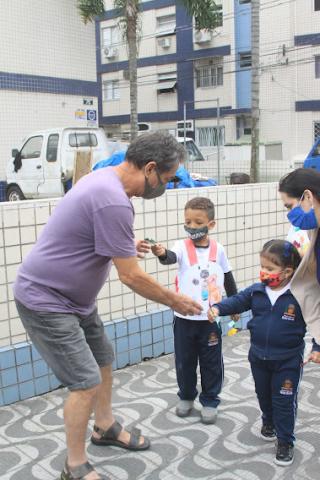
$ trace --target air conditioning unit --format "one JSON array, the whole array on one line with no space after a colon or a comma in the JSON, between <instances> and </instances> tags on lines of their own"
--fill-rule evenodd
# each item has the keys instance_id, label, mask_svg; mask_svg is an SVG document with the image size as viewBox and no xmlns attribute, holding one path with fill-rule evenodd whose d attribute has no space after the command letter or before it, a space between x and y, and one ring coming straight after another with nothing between
<instances>
[{"instance_id":1,"label":"air conditioning unit","mask_svg":"<svg viewBox=\"0 0 320 480\"><path fill-rule=\"evenodd\" d=\"M127 70L123 70L123 79L129 81L130 79L130 74L128 68Z\"/></svg>"},{"instance_id":2,"label":"air conditioning unit","mask_svg":"<svg viewBox=\"0 0 320 480\"><path fill-rule=\"evenodd\" d=\"M194 121L192 120L186 120L185 125L185 129L184 126L184 121L182 120L177 122L177 131L179 132L183 132L184 130L189 131L194 131Z\"/></svg>"},{"instance_id":3,"label":"air conditioning unit","mask_svg":"<svg viewBox=\"0 0 320 480\"><path fill-rule=\"evenodd\" d=\"M207 43L211 41L212 39L212 32L209 30L196 30L194 34L194 42L199 44L203 43Z\"/></svg>"},{"instance_id":4,"label":"air conditioning unit","mask_svg":"<svg viewBox=\"0 0 320 480\"><path fill-rule=\"evenodd\" d=\"M104 54L105 58L112 59L110 58L115 58L118 54L118 50L116 48L112 47L105 47L104 50Z\"/></svg>"},{"instance_id":5,"label":"air conditioning unit","mask_svg":"<svg viewBox=\"0 0 320 480\"><path fill-rule=\"evenodd\" d=\"M171 39L169 38L162 38L158 40L158 45L164 49L170 48L171 44Z\"/></svg>"}]
</instances>

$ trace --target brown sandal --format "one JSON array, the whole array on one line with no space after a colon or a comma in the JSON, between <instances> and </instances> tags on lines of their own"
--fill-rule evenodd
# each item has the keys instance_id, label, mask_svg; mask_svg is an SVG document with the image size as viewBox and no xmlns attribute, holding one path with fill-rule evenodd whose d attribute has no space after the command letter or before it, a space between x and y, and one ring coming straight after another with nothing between
<instances>
[{"instance_id":1,"label":"brown sandal","mask_svg":"<svg viewBox=\"0 0 320 480\"><path fill-rule=\"evenodd\" d=\"M130 435L130 440L128 444L117 439L122 430L122 427L119 422L115 421L107 431L101 429L94 424L94 431L100 435L102 435L100 439L91 436L91 442L96 445L101 446L117 446L125 449L134 451L145 450L150 447L150 443L149 439L145 437L143 443L139 445L139 441L141 436L141 430L136 428L132 428Z\"/></svg>"},{"instance_id":2,"label":"brown sandal","mask_svg":"<svg viewBox=\"0 0 320 480\"><path fill-rule=\"evenodd\" d=\"M85 463L76 467L72 468L69 467L66 460L65 465L63 471L61 474L60 480L83 480L86 475L94 470L93 466L88 462ZM110 480L110 478L103 475L96 473L100 476L100 480Z\"/></svg>"}]
</instances>

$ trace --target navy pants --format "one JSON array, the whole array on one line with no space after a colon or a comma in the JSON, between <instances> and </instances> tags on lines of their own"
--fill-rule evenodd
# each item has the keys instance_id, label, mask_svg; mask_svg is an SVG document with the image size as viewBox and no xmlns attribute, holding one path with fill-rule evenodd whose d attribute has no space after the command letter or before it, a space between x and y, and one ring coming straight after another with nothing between
<instances>
[{"instance_id":1,"label":"navy pants","mask_svg":"<svg viewBox=\"0 0 320 480\"><path fill-rule=\"evenodd\" d=\"M255 383L255 388L262 414L262 418L263 424L274 425L277 438L287 443L293 444L295 439L294 435L294 431L297 409L297 398L299 385L303 370L303 353L287 359L281 360L263 360L257 357L250 351L249 354L249 359L253 376Z\"/></svg>"},{"instance_id":2,"label":"navy pants","mask_svg":"<svg viewBox=\"0 0 320 480\"><path fill-rule=\"evenodd\" d=\"M219 394L221 390L223 382L224 370L222 352L221 330L216 322L190 320L174 317L174 335L175 357L177 380L179 388L178 396L183 400L194 400L197 396L197 366L199 361L201 380L202 391L199 397L200 403L204 406L216 407L220 404Z\"/></svg>"}]
</instances>

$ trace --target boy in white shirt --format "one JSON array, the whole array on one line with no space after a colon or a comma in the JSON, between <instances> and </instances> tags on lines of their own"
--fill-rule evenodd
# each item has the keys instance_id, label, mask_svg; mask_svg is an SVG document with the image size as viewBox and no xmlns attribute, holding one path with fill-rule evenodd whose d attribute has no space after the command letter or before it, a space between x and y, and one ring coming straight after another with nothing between
<instances>
[{"instance_id":1,"label":"boy in white shirt","mask_svg":"<svg viewBox=\"0 0 320 480\"><path fill-rule=\"evenodd\" d=\"M223 246L214 240L209 238L209 231L215 227L215 211L213 203L206 197L195 197L185 204L185 230L188 235L187 240L178 240L172 249L168 251L161 243L151 246L152 251L163 265L178 263L178 272L176 280L176 286L177 290L192 297L203 306L203 315L183 317L175 311L174 322L174 337L176 370L179 389L178 394L180 399L176 408L176 414L181 417L188 416L192 410L194 401L198 393L197 388L197 366L199 361L200 369L202 390L198 399L202 405L201 416L203 423L210 424L215 422L220 401L219 396L223 382L224 371L222 353L221 328L216 322L208 323L206 313L209 306L221 301L224 288L228 296L234 295L237 291L230 265Z\"/></svg>"}]
</instances>

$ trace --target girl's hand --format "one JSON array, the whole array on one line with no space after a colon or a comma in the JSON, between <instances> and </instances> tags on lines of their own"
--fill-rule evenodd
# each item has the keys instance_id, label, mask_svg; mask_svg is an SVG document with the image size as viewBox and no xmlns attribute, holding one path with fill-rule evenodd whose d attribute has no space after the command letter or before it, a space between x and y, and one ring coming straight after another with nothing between
<instances>
[{"instance_id":1,"label":"girl's hand","mask_svg":"<svg viewBox=\"0 0 320 480\"><path fill-rule=\"evenodd\" d=\"M220 316L219 315L219 311L218 308L214 307L212 307L208 310L208 314L207 312L209 322L212 323L215 321L216 317Z\"/></svg>"},{"instance_id":2,"label":"girl's hand","mask_svg":"<svg viewBox=\"0 0 320 480\"><path fill-rule=\"evenodd\" d=\"M308 362L319 363L320 365L320 352L314 351L312 351L309 355L307 359L304 363L305 366Z\"/></svg>"},{"instance_id":3,"label":"girl's hand","mask_svg":"<svg viewBox=\"0 0 320 480\"><path fill-rule=\"evenodd\" d=\"M151 246L151 250L154 255L158 257L160 256L164 256L166 253L166 248L161 244L157 243L157 244Z\"/></svg>"}]
</instances>

